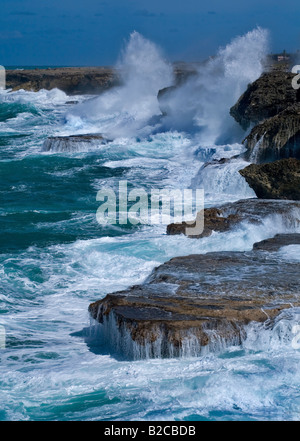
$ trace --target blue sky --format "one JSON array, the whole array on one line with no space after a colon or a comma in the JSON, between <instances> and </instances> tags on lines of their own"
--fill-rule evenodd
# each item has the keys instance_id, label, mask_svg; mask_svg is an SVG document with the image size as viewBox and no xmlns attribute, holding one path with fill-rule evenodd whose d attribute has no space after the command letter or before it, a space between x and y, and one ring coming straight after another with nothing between
<instances>
[{"instance_id":1,"label":"blue sky","mask_svg":"<svg viewBox=\"0 0 300 441\"><path fill-rule=\"evenodd\" d=\"M226 45L233 38L258 26L269 29L271 37L271 51L276 52L284 50L293 51L300 48L300 3L295 0L287 0L279 3L269 0L253 0L246 3L239 0L211 0L207 1L195 0L57 0L0 0L0 65L113 65L117 59L120 49L131 32L135 30L159 45L170 60L198 61L216 53L218 47Z\"/></svg>"}]
</instances>

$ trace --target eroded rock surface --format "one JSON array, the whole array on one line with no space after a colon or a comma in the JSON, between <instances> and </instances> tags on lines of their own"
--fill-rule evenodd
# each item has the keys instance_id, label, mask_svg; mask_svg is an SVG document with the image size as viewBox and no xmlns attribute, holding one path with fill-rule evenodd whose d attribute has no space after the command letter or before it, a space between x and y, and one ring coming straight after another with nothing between
<instances>
[{"instance_id":1,"label":"eroded rock surface","mask_svg":"<svg viewBox=\"0 0 300 441\"><path fill-rule=\"evenodd\" d=\"M288 107L300 101L300 96L298 91L292 87L292 79L296 75L290 72L278 71L272 71L265 73L255 81L249 85L247 89L234 106L230 109L230 113L243 128L247 129L252 124L257 124L267 119L276 115L284 110Z\"/></svg>"},{"instance_id":2,"label":"eroded rock surface","mask_svg":"<svg viewBox=\"0 0 300 441\"><path fill-rule=\"evenodd\" d=\"M300 103L295 103L276 115L262 122L254 127L244 141L247 148L246 158L252 162L257 163L262 163L290 157L300 159Z\"/></svg>"},{"instance_id":3,"label":"eroded rock surface","mask_svg":"<svg viewBox=\"0 0 300 441\"><path fill-rule=\"evenodd\" d=\"M246 180L249 185L255 192L258 198L269 199L279 199L300 200L300 160L293 158L284 159L270 163L262 164L252 164L241 170L239 172Z\"/></svg>"},{"instance_id":4,"label":"eroded rock surface","mask_svg":"<svg viewBox=\"0 0 300 441\"><path fill-rule=\"evenodd\" d=\"M230 109L230 113L235 119L245 130L253 126L249 135L245 138L243 142L247 148L245 158L250 161L256 163L262 163L272 161L283 158L293 157L300 158L300 89L295 89L292 85L292 81L295 75L290 72L273 70L270 72L266 72L258 79L250 85L234 106Z\"/></svg>"},{"instance_id":5,"label":"eroded rock surface","mask_svg":"<svg viewBox=\"0 0 300 441\"><path fill-rule=\"evenodd\" d=\"M282 262L275 256L258 251L246 252L220 252L174 258L155 269L144 285L134 286L127 290L107 295L104 299L91 304L88 309L92 317L102 324L103 331L113 348L131 358L156 357L166 357L184 355L198 355L205 350L216 350L232 344L240 344L246 336L246 326L251 322L267 322L272 327L272 321L282 310L300 304L299 289L299 280L300 262Z\"/></svg>"}]
</instances>

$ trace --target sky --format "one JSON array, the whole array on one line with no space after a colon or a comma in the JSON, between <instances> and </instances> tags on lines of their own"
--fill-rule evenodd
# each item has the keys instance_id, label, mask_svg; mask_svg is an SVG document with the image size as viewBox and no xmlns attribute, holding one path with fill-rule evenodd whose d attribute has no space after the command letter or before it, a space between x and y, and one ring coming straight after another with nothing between
<instances>
[{"instance_id":1,"label":"sky","mask_svg":"<svg viewBox=\"0 0 300 441\"><path fill-rule=\"evenodd\" d=\"M268 29L270 33L270 51L277 52L285 50L293 52L300 48L300 2L296 0L288 0L277 2L273 0L255 0L244 2L236 0L154 0L0 0L0 65L7 66L52 66L103 66L114 65L121 49L131 32L137 31L160 46L163 52L170 61L200 61L217 52L218 48L224 46L237 36L245 33L258 26Z\"/></svg>"}]
</instances>

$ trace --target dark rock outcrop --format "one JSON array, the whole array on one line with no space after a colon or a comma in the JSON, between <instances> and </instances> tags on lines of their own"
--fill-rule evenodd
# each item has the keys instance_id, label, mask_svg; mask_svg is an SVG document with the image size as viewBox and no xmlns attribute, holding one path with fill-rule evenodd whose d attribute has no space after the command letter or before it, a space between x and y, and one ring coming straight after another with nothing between
<instances>
[{"instance_id":1,"label":"dark rock outcrop","mask_svg":"<svg viewBox=\"0 0 300 441\"><path fill-rule=\"evenodd\" d=\"M267 199L279 199L300 200L300 160L293 158L284 159L270 163L262 164L251 164L238 172L246 179L246 180L249 185L255 192L258 198Z\"/></svg>"},{"instance_id":2,"label":"dark rock outcrop","mask_svg":"<svg viewBox=\"0 0 300 441\"><path fill-rule=\"evenodd\" d=\"M131 358L158 357L168 357L184 355L199 355L207 349L219 350L229 345L239 345L246 336L246 326L251 322L267 322L272 327L272 320L284 309L299 305L299 262L284 262L275 256L256 251L246 253L240 252L223 252L174 258L155 269L144 285L134 286L127 290L107 295L103 300L96 301L89 306L89 312L94 319L102 324L102 331L113 350Z\"/></svg>"},{"instance_id":3,"label":"dark rock outcrop","mask_svg":"<svg viewBox=\"0 0 300 441\"><path fill-rule=\"evenodd\" d=\"M253 250L262 250L270 252L275 252L277 251L282 247L290 245L300 245L300 234L295 233L293 234L278 234L272 238L266 239L262 241L254 243L253 248Z\"/></svg>"},{"instance_id":4,"label":"dark rock outcrop","mask_svg":"<svg viewBox=\"0 0 300 441\"><path fill-rule=\"evenodd\" d=\"M252 124L256 124L276 115L284 110L288 107L300 101L299 92L292 87L292 80L295 74L289 72L273 71L264 73L261 77L249 85L247 89L234 106L230 109L230 113L241 126L246 129Z\"/></svg>"},{"instance_id":5,"label":"dark rock outcrop","mask_svg":"<svg viewBox=\"0 0 300 441\"><path fill-rule=\"evenodd\" d=\"M245 158L255 163L262 163L279 159L292 157L300 159L300 103L298 103L290 106L276 115L255 126L251 131L244 141L247 148L247 152Z\"/></svg>"},{"instance_id":6,"label":"dark rock outcrop","mask_svg":"<svg viewBox=\"0 0 300 441\"><path fill-rule=\"evenodd\" d=\"M196 222L192 223L183 222L181 223L172 223L167 226L167 235L185 234L192 238L203 238L211 235L213 231L218 232L225 232L238 226L241 222L245 221L258 224L261 224L266 216L280 214L286 221L288 227L293 221L296 226L299 222L299 217L294 218L292 213L295 209L300 210L300 203L296 202L256 199L246 199L235 202L222 205L218 207L204 209L204 228L202 233L193 234L192 231L187 234L188 230L196 227ZM203 213L199 212L198 217L203 216Z\"/></svg>"},{"instance_id":7,"label":"dark rock outcrop","mask_svg":"<svg viewBox=\"0 0 300 441\"><path fill-rule=\"evenodd\" d=\"M292 80L295 74L289 72L272 70L271 72L264 73L260 78L250 85L234 106L230 109L230 113L245 130L254 125L249 135L245 138L243 142L247 148L245 155L245 159L255 163L262 163L272 161L283 158L295 157L300 159L300 89L294 89L292 85Z\"/></svg>"}]
</instances>

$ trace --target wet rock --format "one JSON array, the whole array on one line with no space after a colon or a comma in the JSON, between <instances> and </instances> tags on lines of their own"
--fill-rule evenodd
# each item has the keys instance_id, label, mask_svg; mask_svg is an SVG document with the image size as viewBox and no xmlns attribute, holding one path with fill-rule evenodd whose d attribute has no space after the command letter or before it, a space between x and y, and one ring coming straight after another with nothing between
<instances>
[{"instance_id":1,"label":"wet rock","mask_svg":"<svg viewBox=\"0 0 300 441\"><path fill-rule=\"evenodd\" d=\"M247 148L245 159L255 163L262 163L272 161L283 158L295 157L300 159L300 89L297 90L293 88L292 83L295 74L288 72L273 69L269 72L264 73L259 79L249 85L245 93L241 96L236 104L230 109L230 113L235 119L245 130L252 126L250 134L245 138L243 142Z\"/></svg>"},{"instance_id":2,"label":"wet rock","mask_svg":"<svg viewBox=\"0 0 300 441\"><path fill-rule=\"evenodd\" d=\"M185 234L192 238L203 238L211 235L213 231L218 232L226 232L238 226L241 222L246 221L252 223L261 224L266 217L272 215L281 215L286 220L287 224L294 223L299 224L299 215L293 215L295 208L299 213L300 203L281 200L280 201L263 199L246 199L230 203L224 204L218 207L204 209L204 227L203 232L194 234L187 229L196 228L196 221L192 223L183 222L181 223L172 223L167 226L167 235ZM198 213L199 220L203 213Z\"/></svg>"},{"instance_id":3,"label":"wet rock","mask_svg":"<svg viewBox=\"0 0 300 441\"><path fill-rule=\"evenodd\" d=\"M255 192L258 198L269 199L279 199L300 200L300 160L292 158L289 158L265 164L252 164L241 170L239 172L246 180L249 185Z\"/></svg>"},{"instance_id":4,"label":"wet rock","mask_svg":"<svg viewBox=\"0 0 300 441\"><path fill-rule=\"evenodd\" d=\"M110 140L106 139L100 134L82 134L80 135L62 136L58 136L50 137L44 142L43 147L43 151L64 152L68 152L85 151L90 149L110 142Z\"/></svg>"},{"instance_id":5,"label":"wet rock","mask_svg":"<svg viewBox=\"0 0 300 441\"><path fill-rule=\"evenodd\" d=\"M295 233L293 234L278 234L271 238L255 243L254 242L253 249L256 250L262 250L270 252L276 252L282 247L290 245L300 245L300 234Z\"/></svg>"},{"instance_id":6,"label":"wet rock","mask_svg":"<svg viewBox=\"0 0 300 441\"><path fill-rule=\"evenodd\" d=\"M255 126L243 142L247 148L247 153L245 154L245 158L250 161L256 163L262 163L272 161L283 158L287 158L291 157L300 159L300 102L287 108L276 115Z\"/></svg>"},{"instance_id":7,"label":"wet rock","mask_svg":"<svg viewBox=\"0 0 300 441\"><path fill-rule=\"evenodd\" d=\"M246 326L251 322L266 322L272 327L272 321L282 310L300 304L298 275L300 268L299 262L282 262L275 256L256 251L246 252L220 252L174 258L155 269L144 285L135 286L127 290L107 295L104 299L92 303L89 307L90 314L96 321L102 324L101 328L112 349L130 358L159 357L168 357L186 355L199 355L207 350L219 350L229 345L241 344L246 335Z\"/></svg>"},{"instance_id":8,"label":"wet rock","mask_svg":"<svg viewBox=\"0 0 300 441\"><path fill-rule=\"evenodd\" d=\"M292 87L292 80L295 74L289 72L272 70L271 72L264 73L261 77L249 85L247 89L234 106L230 109L230 113L241 126L246 129L252 124L256 124L276 115L284 110L288 107L300 101L300 97L299 92Z\"/></svg>"}]
</instances>

